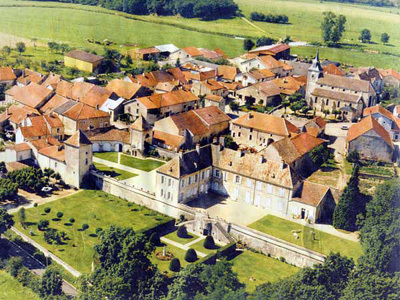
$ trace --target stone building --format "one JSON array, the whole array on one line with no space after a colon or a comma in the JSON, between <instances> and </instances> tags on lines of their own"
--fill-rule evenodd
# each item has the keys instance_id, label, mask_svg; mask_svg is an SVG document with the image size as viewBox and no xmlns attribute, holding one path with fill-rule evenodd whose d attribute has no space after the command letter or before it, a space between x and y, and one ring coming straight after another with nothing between
<instances>
[{"instance_id":1,"label":"stone building","mask_svg":"<svg viewBox=\"0 0 400 300\"><path fill-rule=\"evenodd\" d=\"M328 110L330 111L344 108L347 105L352 111L350 119L356 119L361 117L364 108L375 105L377 97L377 95L370 81L335 75L325 74L319 60L319 54L317 50L317 54L308 72L306 94L306 100L311 108L319 111ZM346 110L344 110L344 116L350 113Z\"/></svg>"},{"instance_id":2,"label":"stone building","mask_svg":"<svg viewBox=\"0 0 400 300\"><path fill-rule=\"evenodd\" d=\"M247 100L254 103L259 105L266 106L276 105L281 102L281 96L280 98L281 91L279 87L272 81L266 81L264 82L260 82L244 88L240 89L236 92L236 97L239 105L245 105Z\"/></svg>"},{"instance_id":3,"label":"stone building","mask_svg":"<svg viewBox=\"0 0 400 300\"><path fill-rule=\"evenodd\" d=\"M394 147L391 138L389 134L382 125L370 115L363 119L358 123L351 126L348 132L346 140L346 145L347 153L358 152L361 158L366 160L379 161L390 163L392 162L394 151Z\"/></svg>"},{"instance_id":4,"label":"stone building","mask_svg":"<svg viewBox=\"0 0 400 300\"><path fill-rule=\"evenodd\" d=\"M383 126L388 133L389 133L392 140L397 141L400 139L400 119L396 115L391 113L383 107L379 105L378 105L364 109L364 113L363 111L364 116L368 116L371 115L374 119L378 121L379 124ZM396 111L396 106L395 109Z\"/></svg>"},{"instance_id":5,"label":"stone building","mask_svg":"<svg viewBox=\"0 0 400 300\"><path fill-rule=\"evenodd\" d=\"M264 148L275 141L288 137L300 132L298 128L286 119L256 112L251 112L241 116L231 122L231 134L236 143L241 144L239 145L255 148L259 150Z\"/></svg>"}]
</instances>

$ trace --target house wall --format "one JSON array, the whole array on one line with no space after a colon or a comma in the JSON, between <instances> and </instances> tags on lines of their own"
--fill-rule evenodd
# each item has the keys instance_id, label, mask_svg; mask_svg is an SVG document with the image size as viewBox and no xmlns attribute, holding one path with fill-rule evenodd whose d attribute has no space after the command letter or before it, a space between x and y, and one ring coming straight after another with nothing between
<instances>
[{"instance_id":1,"label":"house wall","mask_svg":"<svg viewBox=\"0 0 400 300\"><path fill-rule=\"evenodd\" d=\"M235 201L243 202L269 210L273 211L284 216L286 216L288 212L288 203L292 196L292 189L287 187L278 186L267 182L260 181L238 174L229 171L223 170L213 167L213 175L211 189L217 193L228 196Z\"/></svg>"},{"instance_id":2,"label":"house wall","mask_svg":"<svg viewBox=\"0 0 400 300\"><path fill-rule=\"evenodd\" d=\"M66 174L66 170L67 166L66 166L65 162L61 162L52 158L46 156L39 153L36 159L37 163L42 170L46 169L44 168L49 168L60 174L63 179L67 184L71 183L67 181Z\"/></svg>"},{"instance_id":3,"label":"house wall","mask_svg":"<svg viewBox=\"0 0 400 300\"><path fill-rule=\"evenodd\" d=\"M91 63L83 61L73 58L65 56L64 57L64 62L65 66L79 69L79 70L91 73L100 65L101 61L101 60L94 63Z\"/></svg>"},{"instance_id":4,"label":"house wall","mask_svg":"<svg viewBox=\"0 0 400 300\"><path fill-rule=\"evenodd\" d=\"M224 112L225 112L225 106L226 104L225 99L223 99L219 102L212 101L207 99L205 99L204 102L204 107L215 106L217 106L219 108Z\"/></svg>"},{"instance_id":5,"label":"house wall","mask_svg":"<svg viewBox=\"0 0 400 300\"><path fill-rule=\"evenodd\" d=\"M266 146L270 144L271 142L280 140L285 137L265 132L258 131L251 128L248 128L231 123L231 134L235 142L239 144L243 144L252 147L261 145Z\"/></svg>"},{"instance_id":6,"label":"house wall","mask_svg":"<svg viewBox=\"0 0 400 300\"><path fill-rule=\"evenodd\" d=\"M362 159L372 160L375 161L392 162L393 154L393 150L381 137L377 135L374 131L370 130L370 131L348 143L348 153L355 151L357 151ZM379 149L379 151L376 150Z\"/></svg>"},{"instance_id":7,"label":"house wall","mask_svg":"<svg viewBox=\"0 0 400 300\"><path fill-rule=\"evenodd\" d=\"M237 91L236 95L239 105L245 105L247 96L248 97L253 97L255 100L255 104L261 103L260 101L262 101L262 106L263 104L265 106L273 104L273 100L276 95L269 96L259 91L256 87L252 86L248 87L244 88Z\"/></svg>"},{"instance_id":8,"label":"house wall","mask_svg":"<svg viewBox=\"0 0 400 300\"><path fill-rule=\"evenodd\" d=\"M65 144L65 152L66 168L65 177L64 181L69 184L79 188L81 185L82 179L88 172L93 162L92 159L93 155L92 154L92 145L81 145L80 147L76 147Z\"/></svg>"}]
</instances>

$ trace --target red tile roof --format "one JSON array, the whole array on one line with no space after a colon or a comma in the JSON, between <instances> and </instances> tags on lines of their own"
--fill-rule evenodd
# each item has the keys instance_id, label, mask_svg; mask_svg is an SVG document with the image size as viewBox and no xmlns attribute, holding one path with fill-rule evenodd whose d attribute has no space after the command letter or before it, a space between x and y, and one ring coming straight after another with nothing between
<instances>
[{"instance_id":1,"label":"red tile roof","mask_svg":"<svg viewBox=\"0 0 400 300\"><path fill-rule=\"evenodd\" d=\"M109 114L105 112L92 107L82 103L78 103L62 114L65 116L73 120L83 120L87 119L96 118L109 117Z\"/></svg>"},{"instance_id":2,"label":"red tile roof","mask_svg":"<svg viewBox=\"0 0 400 300\"><path fill-rule=\"evenodd\" d=\"M346 74L343 71L334 64L329 64L323 68L323 73L328 74L340 76L344 76Z\"/></svg>"},{"instance_id":3,"label":"red tile roof","mask_svg":"<svg viewBox=\"0 0 400 300\"><path fill-rule=\"evenodd\" d=\"M92 144L90 140L88 138L81 130L77 130L70 138L65 141L65 144L74 146L78 147L81 145L90 145Z\"/></svg>"},{"instance_id":4,"label":"red tile roof","mask_svg":"<svg viewBox=\"0 0 400 300\"><path fill-rule=\"evenodd\" d=\"M10 67L0 67L0 81L11 81L16 79L16 75L14 73L12 68Z\"/></svg>"},{"instance_id":5,"label":"red tile roof","mask_svg":"<svg viewBox=\"0 0 400 300\"><path fill-rule=\"evenodd\" d=\"M314 183L305 180L299 190L295 194L292 200L298 202L306 204L312 206L317 207L326 194L329 192L329 187L320 184Z\"/></svg>"},{"instance_id":6,"label":"red tile roof","mask_svg":"<svg viewBox=\"0 0 400 300\"><path fill-rule=\"evenodd\" d=\"M393 148L393 146L389 133L385 130L383 126L382 126L370 115L355 124L351 126L347 134L347 142L350 142L354 140L363 135L369 131L372 130L377 134L392 148Z\"/></svg>"},{"instance_id":7,"label":"red tile roof","mask_svg":"<svg viewBox=\"0 0 400 300\"><path fill-rule=\"evenodd\" d=\"M52 94L52 91L43 86L37 84L32 82L27 86L14 86L5 93L11 95L13 99L18 102L32 108L38 108L45 100L47 98Z\"/></svg>"},{"instance_id":8,"label":"red tile roof","mask_svg":"<svg viewBox=\"0 0 400 300\"><path fill-rule=\"evenodd\" d=\"M178 90L179 91L174 91L162 94L154 94L150 96L138 98L137 100L141 103L148 109L155 109L163 107L175 105L198 100L198 97L191 93L186 91Z\"/></svg>"}]
</instances>

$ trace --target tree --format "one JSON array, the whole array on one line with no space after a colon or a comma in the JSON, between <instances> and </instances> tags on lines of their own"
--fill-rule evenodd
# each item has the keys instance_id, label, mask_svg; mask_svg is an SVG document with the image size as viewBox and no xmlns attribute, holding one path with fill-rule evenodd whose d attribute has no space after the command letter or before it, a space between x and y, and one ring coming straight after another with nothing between
<instances>
[{"instance_id":1,"label":"tree","mask_svg":"<svg viewBox=\"0 0 400 300\"><path fill-rule=\"evenodd\" d=\"M153 232L155 233L152 233L149 240L150 242L153 246L157 246L161 245L160 237L158 233L157 232Z\"/></svg>"},{"instance_id":2,"label":"tree","mask_svg":"<svg viewBox=\"0 0 400 300\"><path fill-rule=\"evenodd\" d=\"M23 261L22 257L18 256L14 256L9 259L6 269L9 272L11 276L15 277L17 276L20 269L23 268Z\"/></svg>"},{"instance_id":3,"label":"tree","mask_svg":"<svg viewBox=\"0 0 400 300\"><path fill-rule=\"evenodd\" d=\"M62 54L71 50L71 48L68 44L64 43L60 44L60 50Z\"/></svg>"},{"instance_id":4,"label":"tree","mask_svg":"<svg viewBox=\"0 0 400 300\"><path fill-rule=\"evenodd\" d=\"M180 261L178 258L173 258L170 263L169 268L171 271L175 272L179 272L181 268Z\"/></svg>"},{"instance_id":5,"label":"tree","mask_svg":"<svg viewBox=\"0 0 400 300\"><path fill-rule=\"evenodd\" d=\"M177 236L181 238L186 238L188 234L187 235L187 230L185 226L186 225L181 225L180 227L179 225L177 232Z\"/></svg>"},{"instance_id":6,"label":"tree","mask_svg":"<svg viewBox=\"0 0 400 300\"><path fill-rule=\"evenodd\" d=\"M19 43L16 43L16 48L20 55L27 50L26 49L25 43L21 42L17 42Z\"/></svg>"},{"instance_id":7,"label":"tree","mask_svg":"<svg viewBox=\"0 0 400 300\"><path fill-rule=\"evenodd\" d=\"M256 47L259 47L267 45L272 45L275 41L275 40L269 37L267 37L263 36L263 37L257 39L256 42Z\"/></svg>"},{"instance_id":8,"label":"tree","mask_svg":"<svg viewBox=\"0 0 400 300\"><path fill-rule=\"evenodd\" d=\"M57 218L61 219L63 216L63 212L57 212L57 215L56 213Z\"/></svg>"},{"instance_id":9,"label":"tree","mask_svg":"<svg viewBox=\"0 0 400 300\"><path fill-rule=\"evenodd\" d=\"M325 117L325 119L330 112L329 109L324 109L323 112Z\"/></svg>"},{"instance_id":10,"label":"tree","mask_svg":"<svg viewBox=\"0 0 400 300\"><path fill-rule=\"evenodd\" d=\"M197 254L195 250L191 248L189 249L188 249L185 255L185 260L188 262L195 262L197 259Z\"/></svg>"},{"instance_id":11,"label":"tree","mask_svg":"<svg viewBox=\"0 0 400 300\"><path fill-rule=\"evenodd\" d=\"M307 104L304 99L297 101L293 103L290 105L290 109L296 114L296 112L302 109L303 109L303 107L307 106Z\"/></svg>"},{"instance_id":12,"label":"tree","mask_svg":"<svg viewBox=\"0 0 400 300\"><path fill-rule=\"evenodd\" d=\"M7 199L11 199L15 197L17 195L18 191L18 184L17 184L6 178L0 178L0 201Z\"/></svg>"},{"instance_id":13,"label":"tree","mask_svg":"<svg viewBox=\"0 0 400 300\"><path fill-rule=\"evenodd\" d=\"M355 150L351 152L347 155L347 157L346 158L348 162L355 163L359 164L360 157L359 153Z\"/></svg>"},{"instance_id":14,"label":"tree","mask_svg":"<svg viewBox=\"0 0 400 300\"><path fill-rule=\"evenodd\" d=\"M249 51L255 46L254 42L250 39L245 39L243 43L244 43L243 46L244 50Z\"/></svg>"},{"instance_id":15,"label":"tree","mask_svg":"<svg viewBox=\"0 0 400 300\"><path fill-rule=\"evenodd\" d=\"M7 56L9 56L11 52L11 48L8 46L4 46L1 51L4 58Z\"/></svg>"},{"instance_id":16,"label":"tree","mask_svg":"<svg viewBox=\"0 0 400 300\"><path fill-rule=\"evenodd\" d=\"M340 197L337 205L335 208L333 216L333 226L336 228L351 231L357 230L356 220L357 222L357 215L363 212L365 207L365 203L363 203L363 198L360 192L359 187L359 166L355 165L352 172L352 175L348 183Z\"/></svg>"},{"instance_id":17,"label":"tree","mask_svg":"<svg viewBox=\"0 0 400 300\"><path fill-rule=\"evenodd\" d=\"M381 41L383 44L387 44L389 42L390 36L386 33L382 33L381 36Z\"/></svg>"},{"instance_id":18,"label":"tree","mask_svg":"<svg viewBox=\"0 0 400 300\"><path fill-rule=\"evenodd\" d=\"M25 228L26 216L25 212L25 208L22 207L18 212L19 220L22 227Z\"/></svg>"},{"instance_id":19,"label":"tree","mask_svg":"<svg viewBox=\"0 0 400 300\"><path fill-rule=\"evenodd\" d=\"M41 286L41 293L43 297L53 296L62 294L62 277L59 271L55 269L51 268L47 268L45 272L42 277Z\"/></svg>"},{"instance_id":20,"label":"tree","mask_svg":"<svg viewBox=\"0 0 400 300\"><path fill-rule=\"evenodd\" d=\"M235 141L234 141L232 136L230 135L225 135L224 139L225 147L236 151L239 147Z\"/></svg>"},{"instance_id":21,"label":"tree","mask_svg":"<svg viewBox=\"0 0 400 300\"><path fill-rule=\"evenodd\" d=\"M371 34L369 29L363 29L361 32L359 39L360 39L362 43L369 43L371 39Z\"/></svg>"},{"instance_id":22,"label":"tree","mask_svg":"<svg viewBox=\"0 0 400 300\"><path fill-rule=\"evenodd\" d=\"M39 230L42 231L48 230L47 229L49 225L49 221L47 220L41 220L37 223L39 224L37 225Z\"/></svg>"},{"instance_id":23,"label":"tree","mask_svg":"<svg viewBox=\"0 0 400 300\"><path fill-rule=\"evenodd\" d=\"M312 109L310 107L306 105L307 106L303 106L301 109L301 113L305 114L303 115L306 116L307 116L307 113Z\"/></svg>"},{"instance_id":24,"label":"tree","mask_svg":"<svg viewBox=\"0 0 400 300\"><path fill-rule=\"evenodd\" d=\"M0 235L2 234L9 229L14 225L14 222L13 217L9 214L8 214L6 209L4 208L0 208Z\"/></svg>"},{"instance_id":25,"label":"tree","mask_svg":"<svg viewBox=\"0 0 400 300\"><path fill-rule=\"evenodd\" d=\"M215 249L215 244L214 240L212 236L208 235L205 239L203 244L204 248L209 249Z\"/></svg>"},{"instance_id":26,"label":"tree","mask_svg":"<svg viewBox=\"0 0 400 300\"><path fill-rule=\"evenodd\" d=\"M284 106L284 113L286 114L287 107L291 106L290 105L290 101L286 100L284 100L284 102L283 100L281 104L282 106L283 108Z\"/></svg>"},{"instance_id":27,"label":"tree","mask_svg":"<svg viewBox=\"0 0 400 300\"><path fill-rule=\"evenodd\" d=\"M155 248L149 242L148 237L135 232L130 228L122 228L113 225L108 229L103 231L100 237L100 243L95 246L95 260L97 263L97 267L93 273L87 278L83 278L81 284L82 296L86 299L125 299L129 300L138 299L144 299L145 295L162 295L165 293L164 288L163 279L156 268L152 264L149 257L153 252ZM163 298L158 296L153 299Z\"/></svg>"},{"instance_id":28,"label":"tree","mask_svg":"<svg viewBox=\"0 0 400 300\"><path fill-rule=\"evenodd\" d=\"M229 104L230 109L233 111L238 111L239 107L238 103L235 101L231 101Z\"/></svg>"},{"instance_id":29,"label":"tree","mask_svg":"<svg viewBox=\"0 0 400 300\"><path fill-rule=\"evenodd\" d=\"M324 18L321 25L322 34L324 42L328 44L332 44L334 45L338 44L345 30L346 17L343 15L336 15L335 13L329 11L329 12L323 12Z\"/></svg>"},{"instance_id":30,"label":"tree","mask_svg":"<svg viewBox=\"0 0 400 300\"><path fill-rule=\"evenodd\" d=\"M310 151L309 154L310 157L316 166L318 166L318 167L327 162L329 161L330 155L328 148L324 145L319 145Z\"/></svg>"}]
</instances>

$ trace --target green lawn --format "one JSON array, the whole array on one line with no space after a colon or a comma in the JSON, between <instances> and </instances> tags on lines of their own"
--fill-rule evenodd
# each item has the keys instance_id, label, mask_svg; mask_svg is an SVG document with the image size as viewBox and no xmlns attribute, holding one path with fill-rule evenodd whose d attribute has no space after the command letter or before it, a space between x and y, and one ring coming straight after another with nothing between
<instances>
[{"instance_id":1,"label":"green lawn","mask_svg":"<svg viewBox=\"0 0 400 300\"><path fill-rule=\"evenodd\" d=\"M40 300L40 297L30 289L24 286L20 283L13 277L4 271L0 269L0 300L19 300L23 299L36 300Z\"/></svg>"},{"instance_id":2,"label":"green lawn","mask_svg":"<svg viewBox=\"0 0 400 300\"><path fill-rule=\"evenodd\" d=\"M26 210L26 218L28 227L24 232L28 235L31 228L36 236L31 237L37 242L51 251L79 271L83 273L90 273L94 252L93 246L99 242L98 238L95 234L95 230L100 227L104 229L109 227L113 224L123 227L131 227L135 230L139 230L149 226L155 226L172 219L144 207L133 204L101 191L87 190L78 193L47 204L32 208ZM44 241L43 233L37 229L36 223L42 219L50 221L50 227L66 233L69 239L62 245L48 244ZM59 221L56 217L56 213L60 211L65 214ZM84 223L89 224L89 229L82 231L81 228ZM48 214L44 213L44 207L50 207L52 211ZM72 225L68 220L72 217L76 220ZM20 223L16 222L16 227L20 230L22 230Z\"/></svg>"},{"instance_id":3,"label":"green lawn","mask_svg":"<svg viewBox=\"0 0 400 300\"><path fill-rule=\"evenodd\" d=\"M363 173L375 175L379 175L388 176L390 177L394 176L394 172L393 167L389 167L379 166L370 165L368 166L363 166L360 168L360 172Z\"/></svg>"},{"instance_id":4,"label":"green lawn","mask_svg":"<svg viewBox=\"0 0 400 300\"><path fill-rule=\"evenodd\" d=\"M188 233L188 236L184 238L181 238L177 236L177 231L175 231L163 236L168 239L179 243L183 245L184 245L198 238L200 237L194 234Z\"/></svg>"},{"instance_id":5,"label":"green lawn","mask_svg":"<svg viewBox=\"0 0 400 300\"><path fill-rule=\"evenodd\" d=\"M192 248L205 254L209 254L217 251L221 246L217 244L216 243L215 249L207 249L203 247L204 241L204 239L190 246L190 248Z\"/></svg>"},{"instance_id":6,"label":"green lawn","mask_svg":"<svg viewBox=\"0 0 400 300\"><path fill-rule=\"evenodd\" d=\"M317 0L235 0L247 19L252 11L266 13L287 14L290 24L274 24L262 22L252 22L252 25L240 18L211 21L204 21L173 16L162 17L130 15L93 6L85 6L65 3L0 0L0 10L2 17L0 21L0 32L7 33L27 38L36 37L42 42L46 43L50 40L67 43L76 47L93 49L102 54L103 46L85 42L88 37L99 41L109 39L117 43L118 47L125 43L136 44L142 47L166 43L173 43L180 47L192 45L213 49L218 47L231 56L242 54L242 40L233 38L233 36L247 36L255 38L264 35L278 39L290 36L294 41L322 42L320 26L324 11L332 11L346 15L347 20L346 29L342 41L342 49L328 48L321 48L320 57L340 61L357 66L362 65L366 66L373 65L384 68L400 66L400 34L399 30L400 21L398 8L380 8L361 5L327 2L321 2ZM361 44L358 38L363 28L371 29L372 44ZM295 47L292 52L304 56L315 55L315 47ZM380 36L384 31L390 35L389 44L383 45L380 41Z\"/></svg>"},{"instance_id":7,"label":"green lawn","mask_svg":"<svg viewBox=\"0 0 400 300\"><path fill-rule=\"evenodd\" d=\"M95 165L97 169L105 174L110 176L116 179L120 180L124 180L133 177L138 175L127 171L126 171L119 169L118 169L101 164L97 163L93 164Z\"/></svg>"},{"instance_id":8,"label":"green lawn","mask_svg":"<svg viewBox=\"0 0 400 300\"><path fill-rule=\"evenodd\" d=\"M106 160L116 163L118 163L118 152L98 152L93 154L95 157Z\"/></svg>"},{"instance_id":9,"label":"green lawn","mask_svg":"<svg viewBox=\"0 0 400 300\"><path fill-rule=\"evenodd\" d=\"M339 252L343 255L350 257L356 260L362 255L362 249L359 243L340 238L333 235L310 228L272 215L268 215L249 225L249 227L287 241L294 244L299 245L323 254L328 255L331 251L335 252ZM299 237L301 238L297 239L293 236L292 230L300 230ZM311 231L315 231L316 238L315 242L312 240Z\"/></svg>"},{"instance_id":10,"label":"green lawn","mask_svg":"<svg viewBox=\"0 0 400 300\"><path fill-rule=\"evenodd\" d=\"M158 252L162 252L163 250L163 246L161 247L157 247L155 252L152 254L151 258L150 258L153 264L157 265L160 271L163 272L167 271L168 273L172 274L173 272L169 270L170 261L163 261L156 258L156 253ZM185 267L188 263L184 259L186 252L185 250L179 248L166 243L164 243L166 246L166 250L174 255L174 257L179 259L180 261L181 267Z\"/></svg>"},{"instance_id":11,"label":"green lawn","mask_svg":"<svg viewBox=\"0 0 400 300\"><path fill-rule=\"evenodd\" d=\"M256 286L268 282L274 282L294 274L299 270L297 267L284 263L276 259L268 257L267 256L249 251L244 251L233 259L231 261L233 264L232 270L237 273L240 281L246 284L247 291L251 292L254 291ZM251 277L254 280L250 280Z\"/></svg>"},{"instance_id":12,"label":"green lawn","mask_svg":"<svg viewBox=\"0 0 400 300\"><path fill-rule=\"evenodd\" d=\"M121 155L120 163L123 165L142 170L148 172L153 170L163 165L165 163L156 160L148 159L140 159L122 154Z\"/></svg>"}]
</instances>

